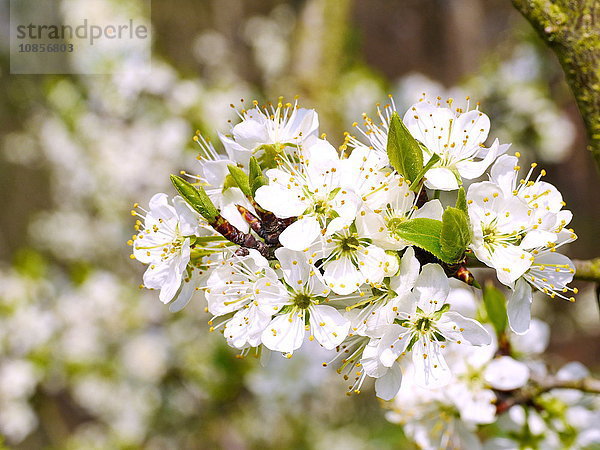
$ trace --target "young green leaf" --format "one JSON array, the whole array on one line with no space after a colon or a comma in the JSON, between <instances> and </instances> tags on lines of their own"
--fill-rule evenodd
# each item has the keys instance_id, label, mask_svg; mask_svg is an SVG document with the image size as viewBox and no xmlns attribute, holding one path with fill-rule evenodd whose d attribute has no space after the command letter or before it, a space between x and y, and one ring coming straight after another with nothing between
<instances>
[{"instance_id":1,"label":"young green leaf","mask_svg":"<svg viewBox=\"0 0 600 450\"><path fill-rule=\"evenodd\" d=\"M415 179L411 184L410 189L415 192L419 190L421 186L421 181L429 169L431 169L435 163L436 163L440 160L440 156L438 154L434 153L430 158L423 168L419 173Z\"/></svg>"},{"instance_id":2,"label":"young green leaf","mask_svg":"<svg viewBox=\"0 0 600 450\"><path fill-rule=\"evenodd\" d=\"M431 253L439 259L445 262L445 257L441 250L440 241L442 226L442 222L433 219L425 218L417 218L399 223L394 230L396 235L407 242Z\"/></svg>"},{"instance_id":3,"label":"young green leaf","mask_svg":"<svg viewBox=\"0 0 600 450\"><path fill-rule=\"evenodd\" d=\"M464 212L468 215L468 209L467 205L465 189L461 186L458 191L456 203L455 207L460 210Z\"/></svg>"},{"instance_id":4,"label":"young green leaf","mask_svg":"<svg viewBox=\"0 0 600 450\"><path fill-rule=\"evenodd\" d=\"M391 117L389 128L387 144L387 151L390 163L397 171L407 179L414 182L423 168L423 153L419 144L410 133L396 112Z\"/></svg>"},{"instance_id":5,"label":"young green leaf","mask_svg":"<svg viewBox=\"0 0 600 450\"><path fill-rule=\"evenodd\" d=\"M444 212L442 218L442 226L440 240L440 244L441 250L444 256L443 260L451 263L459 262L462 258L464 253L471 241L471 230L468 215L460 209L452 207L448 207Z\"/></svg>"},{"instance_id":6,"label":"young green leaf","mask_svg":"<svg viewBox=\"0 0 600 450\"><path fill-rule=\"evenodd\" d=\"M196 187L177 175L171 175L170 178L174 186L178 192L192 208L205 218L210 223L214 223L220 215L218 211L204 190L201 186Z\"/></svg>"},{"instance_id":7,"label":"young green leaf","mask_svg":"<svg viewBox=\"0 0 600 450\"><path fill-rule=\"evenodd\" d=\"M498 334L504 333L507 325L507 318L506 301L503 293L499 290L491 283L486 283L483 293L483 299L487 314L489 320Z\"/></svg>"},{"instance_id":8,"label":"young green leaf","mask_svg":"<svg viewBox=\"0 0 600 450\"><path fill-rule=\"evenodd\" d=\"M244 195L251 198L252 194L250 186L249 177L242 169L234 165L228 165L229 172L231 176Z\"/></svg>"},{"instance_id":9,"label":"young green leaf","mask_svg":"<svg viewBox=\"0 0 600 450\"><path fill-rule=\"evenodd\" d=\"M257 159L251 156L249 166L249 184L251 191L252 196L254 196L258 188L269 183L267 179L262 173L262 170Z\"/></svg>"}]
</instances>

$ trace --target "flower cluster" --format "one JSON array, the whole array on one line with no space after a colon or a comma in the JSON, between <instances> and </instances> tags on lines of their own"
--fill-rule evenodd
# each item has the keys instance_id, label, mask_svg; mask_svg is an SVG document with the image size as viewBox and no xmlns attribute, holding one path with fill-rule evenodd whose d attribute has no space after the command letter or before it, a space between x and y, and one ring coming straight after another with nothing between
<instances>
[{"instance_id":1,"label":"flower cluster","mask_svg":"<svg viewBox=\"0 0 600 450\"><path fill-rule=\"evenodd\" d=\"M205 295L212 330L221 330L230 346L241 350L242 354L278 352L289 358L308 339L337 352L331 361L349 382L349 392L359 392L366 377L374 378L377 395L388 401L413 383L431 391L448 385L465 371L450 362L463 352L478 354L471 346L479 347L497 367L512 363L494 358L494 335L471 314L463 314L455 300L456 292L477 284L467 267L474 260L494 269L500 282L512 291L502 317L488 317L494 326L504 320L517 335L528 331L533 289L573 301L569 285L574 273L573 262L556 250L577 237L567 226L572 218L556 188L535 175L535 163L524 178L519 180L519 154L506 155L509 146L496 140L486 147L491 121L478 107L455 108L452 100L429 102L424 96L400 118L393 102L378 110L377 121L365 116L356 136L347 132L339 150L319 134L318 113L281 100L275 105L243 109L229 133L218 135L225 151L221 153L199 134L194 138L200 147L198 174L171 177L179 195L170 202L166 194L154 195L147 211L138 208L132 257L147 265L143 286L160 290L160 300L177 310L185 306L196 290ZM500 380L486 380L481 390L466 389L489 407ZM443 394L461 396L459 383ZM442 190L444 200L456 198L450 206L439 201ZM470 182L487 174L487 181ZM501 371L494 370L490 376L498 378Z\"/></svg>"}]
</instances>

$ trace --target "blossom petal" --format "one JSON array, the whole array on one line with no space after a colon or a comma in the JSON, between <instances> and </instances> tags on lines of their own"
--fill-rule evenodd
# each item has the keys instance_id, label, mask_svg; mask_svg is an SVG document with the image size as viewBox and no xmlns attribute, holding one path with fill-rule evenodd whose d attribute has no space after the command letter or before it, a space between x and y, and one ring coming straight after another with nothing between
<instances>
[{"instance_id":1,"label":"blossom petal","mask_svg":"<svg viewBox=\"0 0 600 450\"><path fill-rule=\"evenodd\" d=\"M386 374L376 380L375 386L376 396L384 400L388 401L395 397L400 389L402 381L402 373L399 364L395 364L387 370Z\"/></svg>"},{"instance_id":2,"label":"blossom petal","mask_svg":"<svg viewBox=\"0 0 600 450\"><path fill-rule=\"evenodd\" d=\"M530 374L529 368L523 363L515 360L508 356L502 356L491 361L486 368L484 375L485 380L494 388L499 390L506 391L517 389L524 386L528 381Z\"/></svg>"},{"instance_id":3,"label":"blossom petal","mask_svg":"<svg viewBox=\"0 0 600 450\"><path fill-rule=\"evenodd\" d=\"M386 327L379 342L379 358L382 364L386 367L391 367L395 362L405 351L410 341L410 337L409 330L397 324L393 324Z\"/></svg>"},{"instance_id":4,"label":"blossom petal","mask_svg":"<svg viewBox=\"0 0 600 450\"><path fill-rule=\"evenodd\" d=\"M491 344L492 340L490 335L486 329L477 321L473 319L467 318L456 312L450 311L443 314L441 318L436 323L442 335L448 339L455 342L464 340L468 342L472 345L478 346Z\"/></svg>"},{"instance_id":5,"label":"blossom petal","mask_svg":"<svg viewBox=\"0 0 600 450\"><path fill-rule=\"evenodd\" d=\"M497 138L488 150L484 158L479 161L467 160L458 162L456 166L461 176L466 179L472 179L480 177L485 171L494 161L498 156L501 148Z\"/></svg>"},{"instance_id":6,"label":"blossom petal","mask_svg":"<svg viewBox=\"0 0 600 450\"><path fill-rule=\"evenodd\" d=\"M457 190L459 187L457 178L455 174L450 169L443 167L436 167L438 168L433 168L426 172L426 177L425 186L431 189L441 190L448 191Z\"/></svg>"},{"instance_id":7,"label":"blossom petal","mask_svg":"<svg viewBox=\"0 0 600 450\"><path fill-rule=\"evenodd\" d=\"M338 345L347 337L350 326L350 321L342 316L339 311L330 306L322 305L317 305L310 308L310 312L311 316L310 320L311 330L315 338L325 349L332 350Z\"/></svg>"},{"instance_id":8,"label":"blossom petal","mask_svg":"<svg viewBox=\"0 0 600 450\"><path fill-rule=\"evenodd\" d=\"M342 257L338 259L327 263L324 274L324 278L330 288L337 294L343 295L351 293L357 290L365 281L365 276L357 269L349 258Z\"/></svg>"},{"instance_id":9,"label":"blossom petal","mask_svg":"<svg viewBox=\"0 0 600 450\"><path fill-rule=\"evenodd\" d=\"M390 279L390 288L399 296L411 290L414 286L419 275L420 265L419 261L416 259L413 247L409 247L405 252L401 259L400 266L398 274Z\"/></svg>"},{"instance_id":10,"label":"blossom petal","mask_svg":"<svg viewBox=\"0 0 600 450\"><path fill-rule=\"evenodd\" d=\"M438 220L442 220L444 209L441 203L438 199L434 199L429 201L413 213L412 218L428 218Z\"/></svg>"},{"instance_id":11,"label":"blossom petal","mask_svg":"<svg viewBox=\"0 0 600 450\"><path fill-rule=\"evenodd\" d=\"M249 118L244 120L233 127L232 133L236 142L249 150L254 150L258 145L269 142L269 138L265 121L260 114L253 110L249 110L246 114Z\"/></svg>"},{"instance_id":12,"label":"blossom petal","mask_svg":"<svg viewBox=\"0 0 600 450\"><path fill-rule=\"evenodd\" d=\"M490 173L490 180L500 186L505 195L511 195L516 186L516 182L518 173L516 169L518 166L518 158L514 156L502 155L496 161L492 167Z\"/></svg>"},{"instance_id":13,"label":"blossom petal","mask_svg":"<svg viewBox=\"0 0 600 450\"><path fill-rule=\"evenodd\" d=\"M487 138L490 127L490 121L487 115L477 110L471 110L458 116L453 126L451 140L459 147L463 147L465 153L469 150L478 150L480 146ZM465 155L460 155L464 157Z\"/></svg>"},{"instance_id":14,"label":"blossom petal","mask_svg":"<svg viewBox=\"0 0 600 450\"><path fill-rule=\"evenodd\" d=\"M437 264L426 264L422 269L420 274L415 283L414 292L418 294L419 300L418 306L425 312L431 311L432 312L440 307L444 304L449 293L449 283L442 267ZM435 303L433 302L437 302L437 308Z\"/></svg>"},{"instance_id":15,"label":"blossom petal","mask_svg":"<svg viewBox=\"0 0 600 450\"><path fill-rule=\"evenodd\" d=\"M262 310L258 307L254 306L248 308L244 308L238 311L226 325L224 331L224 335L230 345L235 348L241 349L247 346L255 347L261 344L261 334L269 324L271 319L271 315Z\"/></svg>"},{"instance_id":16,"label":"blossom petal","mask_svg":"<svg viewBox=\"0 0 600 450\"><path fill-rule=\"evenodd\" d=\"M522 278L516 282L515 288L507 303L507 309L509 324L512 331L518 334L522 334L526 333L530 326L531 316L532 290L528 283Z\"/></svg>"},{"instance_id":17,"label":"blossom petal","mask_svg":"<svg viewBox=\"0 0 600 450\"><path fill-rule=\"evenodd\" d=\"M291 250L300 251L307 249L320 235L321 229L319 222L312 216L307 216L294 222L289 226L280 234L279 239L280 243L285 247Z\"/></svg>"},{"instance_id":18,"label":"blossom petal","mask_svg":"<svg viewBox=\"0 0 600 450\"><path fill-rule=\"evenodd\" d=\"M273 319L262 333L261 338L262 342L268 349L285 353L292 353L300 347L304 339L305 331L304 316L304 312L295 312L278 316Z\"/></svg>"},{"instance_id":19,"label":"blossom petal","mask_svg":"<svg viewBox=\"0 0 600 450\"><path fill-rule=\"evenodd\" d=\"M260 187L255 194L255 201L263 208L274 213L278 218L286 218L298 216L302 214L306 210L307 206L304 202L299 199L297 194L294 190L284 188L276 185L266 185Z\"/></svg>"},{"instance_id":20,"label":"blossom petal","mask_svg":"<svg viewBox=\"0 0 600 450\"><path fill-rule=\"evenodd\" d=\"M169 307L169 311L173 313L177 312L183 309L188 304L192 297L197 291L197 287L199 283L201 277L196 270L192 269L193 271L191 277L188 279L184 279L181 284L180 288L175 297L171 303Z\"/></svg>"},{"instance_id":21,"label":"blossom petal","mask_svg":"<svg viewBox=\"0 0 600 450\"><path fill-rule=\"evenodd\" d=\"M436 342L432 342L428 339L420 339L415 344L412 350L412 359L415 366L415 382L417 385L430 388L435 387L440 387L446 385L450 382L452 375L444 357L441 352L440 345Z\"/></svg>"},{"instance_id":22,"label":"blossom petal","mask_svg":"<svg viewBox=\"0 0 600 450\"><path fill-rule=\"evenodd\" d=\"M309 277L310 267L306 261L304 253L298 251L294 251L284 247L276 250L275 255L280 264L286 283L294 289L306 283Z\"/></svg>"},{"instance_id":23,"label":"blossom petal","mask_svg":"<svg viewBox=\"0 0 600 450\"><path fill-rule=\"evenodd\" d=\"M505 285L510 286L528 270L532 263L532 258L530 254L524 250L514 245L508 244L504 245L498 245L494 247L494 251L490 256L490 260L497 273L498 280Z\"/></svg>"}]
</instances>

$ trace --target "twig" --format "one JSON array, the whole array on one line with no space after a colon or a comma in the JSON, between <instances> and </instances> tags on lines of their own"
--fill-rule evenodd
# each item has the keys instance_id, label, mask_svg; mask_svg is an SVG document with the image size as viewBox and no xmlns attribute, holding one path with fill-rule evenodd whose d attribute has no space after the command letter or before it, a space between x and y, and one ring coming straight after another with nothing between
<instances>
[{"instance_id":1,"label":"twig","mask_svg":"<svg viewBox=\"0 0 600 450\"><path fill-rule=\"evenodd\" d=\"M573 260L575 265L576 269L575 279L585 281L590 281L600 283L600 257L590 260Z\"/></svg>"},{"instance_id":2,"label":"twig","mask_svg":"<svg viewBox=\"0 0 600 450\"><path fill-rule=\"evenodd\" d=\"M550 377L542 380L536 380L530 385L508 394L501 392L496 392L500 399L496 405L497 414L501 414L505 412L513 406L521 404L529 404L535 401L536 398L542 394L555 389L572 389L591 394L600 394L600 380L589 377L578 380L560 380L554 377Z\"/></svg>"}]
</instances>

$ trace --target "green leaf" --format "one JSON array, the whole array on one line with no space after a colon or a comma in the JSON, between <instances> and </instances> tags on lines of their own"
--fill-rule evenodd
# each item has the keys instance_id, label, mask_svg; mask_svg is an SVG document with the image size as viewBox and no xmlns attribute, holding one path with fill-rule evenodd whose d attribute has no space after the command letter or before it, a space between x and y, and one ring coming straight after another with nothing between
<instances>
[{"instance_id":1,"label":"green leaf","mask_svg":"<svg viewBox=\"0 0 600 450\"><path fill-rule=\"evenodd\" d=\"M251 197L252 195L250 186L249 177L242 169L234 165L227 165L231 176L235 183L246 197Z\"/></svg>"},{"instance_id":2,"label":"green leaf","mask_svg":"<svg viewBox=\"0 0 600 450\"><path fill-rule=\"evenodd\" d=\"M461 210L453 207L448 207L444 212L442 218L442 226L440 242L442 252L446 261L455 263L460 261L463 257L464 253L471 241L471 230L468 215Z\"/></svg>"},{"instance_id":3,"label":"green leaf","mask_svg":"<svg viewBox=\"0 0 600 450\"><path fill-rule=\"evenodd\" d=\"M439 259L445 262L451 262L446 260L444 255L441 249L440 240L442 229L442 222L434 219L424 218L416 218L396 224L394 231L397 236L411 244L416 246L429 252Z\"/></svg>"},{"instance_id":4,"label":"green leaf","mask_svg":"<svg viewBox=\"0 0 600 450\"><path fill-rule=\"evenodd\" d=\"M192 208L205 218L210 223L214 223L219 216L219 212L201 186L196 187L177 175L171 175L170 178L174 186L178 192Z\"/></svg>"},{"instance_id":5,"label":"green leaf","mask_svg":"<svg viewBox=\"0 0 600 450\"><path fill-rule=\"evenodd\" d=\"M455 207L460 210L464 212L468 215L468 209L467 205L465 189L461 186L458 191L456 203Z\"/></svg>"},{"instance_id":6,"label":"green leaf","mask_svg":"<svg viewBox=\"0 0 600 450\"><path fill-rule=\"evenodd\" d=\"M415 192L419 190L421 186L421 182L423 178L429 169L436 163L440 160L440 156L438 154L434 153L415 179L411 184L410 189Z\"/></svg>"},{"instance_id":7,"label":"green leaf","mask_svg":"<svg viewBox=\"0 0 600 450\"><path fill-rule=\"evenodd\" d=\"M388 156L391 164L398 173L402 175L407 179L414 182L423 168L423 153L419 144L410 133L396 112L391 117L389 128L387 147Z\"/></svg>"},{"instance_id":8,"label":"green leaf","mask_svg":"<svg viewBox=\"0 0 600 450\"><path fill-rule=\"evenodd\" d=\"M483 293L483 299L487 314L489 320L498 334L502 334L505 330L507 325L507 318L506 301L503 293L491 283L486 283Z\"/></svg>"},{"instance_id":9,"label":"green leaf","mask_svg":"<svg viewBox=\"0 0 600 450\"><path fill-rule=\"evenodd\" d=\"M249 184L251 191L252 196L254 196L257 189L262 186L268 184L267 178L262 174L262 170L257 159L251 156L249 166Z\"/></svg>"}]
</instances>

